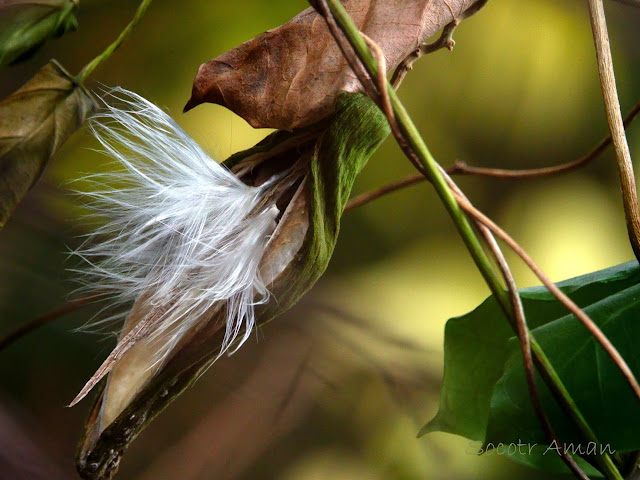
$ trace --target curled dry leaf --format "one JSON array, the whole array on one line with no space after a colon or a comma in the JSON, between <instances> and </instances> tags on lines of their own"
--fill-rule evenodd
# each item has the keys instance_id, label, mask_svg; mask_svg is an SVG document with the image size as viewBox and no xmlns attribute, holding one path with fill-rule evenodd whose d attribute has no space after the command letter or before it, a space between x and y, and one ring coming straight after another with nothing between
<instances>
[{"instance_id":1,"label":"curled dry leaf","mask_svg":"<svg viewBox=\"0 0 640 480\"><path fill-rule=\"evenodd\" d=\"M268 242L260 263L261 274L271 293L269 302L256 307L256 322L263 324L291 307L313 285L326 269L336 243L341 217L355 178L370 156L389 133L386 119L372 101L360 94L346 94L338 99L334 113L324 121L310 127L292 132L278 131L251 149L232 156L225 163L244 183L256 186L284 171L292 172L272 187L280 213L276 228ZM95 480L110 479L115 475L123 452L140 431L207 368L213 363L218 356L225 332L224 302L217 302L159 365L154 351L158 343L141 341L132 346L117 362L107 379L87 421L85 433L77 454L77 468L83 478ZM148 318L158 308L140 298L130 312L123 334Z\"/></svg>"},{"instance_id":2,"label":"curled dry leaf","mask_svg":"<svg viewBox=\"0 0 640 480\"><path fill-rule=\"evenodd\" d=\"M343 57L321 16L310 7L279 28L272 29L200 66L193 84L192 96L185 107L185 111L205 102L223 105L242 117L255 128L265 127L289 130L310 125L329 115L340 91L360 92L360 84ZM393 69L423 42L455 18L463 18L483 4L486 0L344 0L344 6L360 30L377 43L384 53L389 71Z\"/></svg>"},{"instance_id":3,"label":"curled dry leaf","mask_svg":"<svg viewBox=\"0 0 640 480\"><path fill-rule=\"evenodd\" d=\"M78 28L75 13L79 0L34 0L30 1L18 0L0 0L0 67L18 62L28 57L36 50L49 38L55 36L60 36L69 31Z\"/></svg>"},{"instance_id":4,"label":"curled dry leaf","mask_svg":"<svg viewBox=\"0 0 640 480\"><path fill-rule=\"evenodd\" d=\"M4 226L15 207L39 177L49 160L60 147L82 124L87 117L98 107L91 94L80 85L55 61L51 61L20 89L0 102L0 227Z\"/></svg>"}]
</instances>

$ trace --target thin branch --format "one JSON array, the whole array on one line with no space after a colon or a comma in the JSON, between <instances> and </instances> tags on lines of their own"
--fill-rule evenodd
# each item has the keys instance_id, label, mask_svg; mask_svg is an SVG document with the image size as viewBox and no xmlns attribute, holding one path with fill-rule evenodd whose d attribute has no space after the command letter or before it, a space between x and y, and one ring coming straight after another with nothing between
<instances>
[{"instance_id":1,"label":"thin branch","mask_svg":"<svg viewBox=\"0 0 640 480\"><path fill-rule=\"evenodd\" d=\"M455 30L462 20L467 18L475 14L487 4L488 0L476 0L473 4L463 11L458 14L454 13L448 3L444 2L451 14L452 21L444 27L439 38L435 41L431 43L422 43L401 62L395 70L391 80L391 85L397 89L406 75L413 67L413 65L421 56L432 53L446 47L450 51L454 49L455 43L452 36Z\"/></svg>"},{"instance_id":2,"label":"thin branch","mask_svg":"<svg viewBox=\"0 0 640 480\"><path fill-rule=\"evenodd\" d=\"M427 180L420 174L405 178L397 182L383 187L377 190L360 195L349 201L345 209L346 212L376 199L384 195L413 184ZM569 460L563 455L563 459L579 478L584 478L575 469L573 460ZM503 272L503 277L505 274L504 267L497 256L496 257L499 266ZM540 414L532 393L532 399L534 402L534 406L540 418ZM552 433L547 428L543 422L543 426L550 437ZM491 250L495 252L490 242L487 242ZM509 287L509 282L508 277L504 276L505 280ZM517 315L518 309L514 308L514 314ZM532 387L529 379L530 392ZM514 301L511 295L512 306ZM562 444L560 441L556 444ZM556 438L552 436L551 439ZM640 103L636 106L640 106Z\"/></svg>"},{"instance_id":3,"label":"thin branch","mask_svg":"<svg viewBox=\"0 0 640 480\"><path fill-rule=\"evenodd\" d=\"M366 192L350 199L347 203L344 210L345 213L360 207L390 193L418 183L421 183L427 180L422 173L416 175L412 175L398 181L394 182L372 191Z\"/></svg>"},{"instance_id":4,"label":"thin branch","mask_svg":"<svg viewBox=\"0 0 640 480\"><path fill-rule=\"evenodd\" d=\"M39 328L47 324L96 300L96 296L92 295L75 299L37 318L18 327L2 338L0 340L0 352L18 340Z\"/></svg>"},{"instance_id":5,"label":"thin branch","mask_svg":"<svg viewBox=\"0 0 640 480\"><path fill-rule=\"evenodd\" d=\"M538 369L546 384L550 386L555 398L565 412L569 415L585 437L590 441L598 443L596 436L570 395L541 347L530 333L526 324L521 301L513 278L505 259L496 243L492 233L473 213L468 211L487 242L488 247L492 251L509 289L510 298L512 307L510 311L503 309L508 319L518 336L523 354L525 373L534 409L548 438L560 445L564 445L557 437L545 414L542 406L539 402L539 394L530 364L527 360L527 351L533 354L532 359ZM605 454L595 458L602 470L610 478L618 479L622 478L615 464L609 455ZM583 479L588 478L564 447L558 454L577 478ZM459 188L444 171L444 175L457 198L471 205ZM528 346L523 333L523 326L528 340ZM521 314L522 318L518 319Z\"/></svg>"},{"instance_id":6,"label":"thin branch","mask_svg":"<svg viewBox=\"0 0 640 480\"><path fill-rule=\"evenodd\" d=\"M595 159L605 151L612 144L612 137L609 135L604 138L586 154L579 158L568 162L553 166L547 167L528 169L507 169L489 168L470 166L463 162L456 162L453 167L447 168L447 173L454 175L472 175L511 179L523 179L548 176L570 172L580 168L586 165ZM640 113L640 99L628 113L623 122L624 128L627 128Z\"/></svg>"},{"instance_id":7,"label":"thin branch","mask_svg":"<svg viewBox=\"0 0 640 480\"><path fill-rule=\"evenodd\" d=\"M517 334L523 359L523 365L530 398L539 421L550 445L563 445L559 453L560 457L577 478L584 480L589 480L589 478L576 462L572 456L567 450L556 434L544 410L536 380L535 373L534 359L531 347L531 340L521 299L518 292L515 280L503 255L493 236L485 236L489 248L493 253L507 285L511 301L514 317L514 323L513 327ZM478 222L478 227L485 227Z\"/></svg>"},{"instance_id":8,"label":"thin branch","mask_svg":"<svg viewBox=\"0 0 640 480\"><path fill-rule=\"evenodd\" d=\"M640 7L640 0L613 0L619 3L634 7Z\"/></svg>"},{"instance_id":9,"label":"thin branch","mask_svg":"<svg viewBox=\"0 0 640 480\"><path fill-rule=\"evenodd\" d=\"M383 52L374 41L365 34L361 32L361 34L370 49L374 51L377 57L378 65L376 81L378 94L380 95L380 104L381 104L386 117L397 126L393 109L390 103L389 93L386 87L387 80L386 75L387 68L386 59Z\"/></svg>"},{"instance_id":10,"label":"thin branch","mask_svg":"<svg viewBox=\"0 0 640 480\"><path fill-rule=\"evenodd\" d=\"M439 173L437 163L422 140L417 130L393 89L389 89L390 100L399 123L401 119L403 130L408 131L405 142L412 142L404 151L419 171L423 172L431 178L434 188L447 210L485 280L491 287L492 291L501 292L503 301L508 302L506 295L501 286L500 281L469 222L464 213L457 204L445 181ZM340 39L330 26L339 23L339 28L353 47L358 58L363 61L367 70L373 72L372 77L377 77L377 71L372 57L363 38L340 3L331 0L331 9L326 0L316 0L312 3L317 4L319 13L324 16L330 29L336 40ZM391 125L395 137L402 143L403 134L397 130L399 124L395 123ZM335 10L340 14L340 20L335 15ZM343 28L348 22L349 30ZM418 157L413 151L420 152ZM375 100L380 96L376 95Z\"/></svg>"},{"instance_id":11,"label":"thin branch","mask_svg":"<svg viewBox=\"0 0 640 480\"><path fill-rule=\"evenodd\" d=\"M563 384L538 343L531 337L531 347L534 354L534 358L541 374L547 384L553 387L552 391L557 400L563 408L570 416L586 438L598 444L597 438ZM527 264L554 296L575 315L579 312L592 322L564 293L553 284L519 245L504 231L462 197L458 198L462 208L478 223L482 223L512 248ZM612 459L605 453L595 458L606 478L623 479ZM563 459L579 478L582 478L580 471L576 472L571 464L566 461L573 462L572 458L568 460L565 456L568 452L563 450L562 455ZM614 347L614 355L619 355ZM617 366L621 368L615 358L614 360ZM624 364L624 359L620 358Z\"/></svg>"},{"instance_id":12,"label":"thin branch","mask_svg":"<svg viewBox=\"0 0 640 480\"><path fill-rule=\"evenodd\" d=\"M595 47L601 86L604 99L606 114L616 156L629 238L636 258L640 261L640 207L638 203L638 196L630 153L625 134L617 91L610 46L603 4L603 0L588 0L589 10Z\"/></svg>"},{"instance_id":13,"label":"thin branch","mask_svg":"<svg viewBox=\"0 0 640 480\"><path fill-rule=\"evenodd\" d=\"M524 179L548 176L565 173L575 170L586 165L603 153L611 143L610 135L601 140L590 152L575 160L554 166L532 169L502 169L471 166L463 162L456 162L453 166L443 169L450 175L472 175L508 179ZM355 209L385 195L401 189L427 180L423 174L414 174L375 190L364 193L349 200L345 208L345 212ZM628 128L640 112L640 101L638 101L624 119L624 127Z\"/></svg>"},{"instance_id":14,"label":"thin branch","mask_svg":"<svg viewBox=\"0 0 640 480\"><path fill-rule=\"evenodd\" d=\"M452 11L453 20L444 27L439 38L435 42L421 44L418 48L409 54L396 68L392 76L391 83L394 88L398 88L406 75L413 67L413 65L421 56L446 48L451 52L456 44L452 37L453 33L461 21L454 16Z\"/></svg>"}]
</instances>

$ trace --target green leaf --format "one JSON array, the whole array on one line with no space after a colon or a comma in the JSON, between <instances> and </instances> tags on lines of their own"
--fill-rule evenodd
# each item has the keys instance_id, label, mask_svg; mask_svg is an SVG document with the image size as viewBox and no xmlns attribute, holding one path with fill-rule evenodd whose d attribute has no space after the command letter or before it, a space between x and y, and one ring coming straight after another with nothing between
<instances>
[{"instance_id":1,"label":"green leaf","mask_svg":"<svg viewBox=\"0 0 640 480\"><path fill-rule=\"evenodd\" d=\"M443 386L441 390L440 405L437 415L421 429L419 436L432 431L442 431L459 435L475 440L484 440L488 422L491 397L494 387L501 376L510 351L508 341L514 335L494 297L489 297L471 313L448 320L445 329L444 358L445 362ZM557 285L580 306L584 307L640 282L640 269L635 261L565 281ZM519 290L529 326L532 330L566 314L566 310L543 286Z\"/></svg>"},{"instance_id":2,"label":"green leaf","mask_svg":"<svg viewBox=\"0 0 640 480\"><path fill-rule=\"evenodd\" d=\"M49 160L71 134L75 132L89 115L95 111L97 105L92 95L80 85L55 61L51 61L20 89L0 102L0 227L4 226L15 207L39 177Z\"/></svg>"},{"instance_id":3,"label":"green leaf","mask_svg":"<svg viewBox=\"0 0 640 480\"><path fill-rule=\"evenodd\" d=\"M559 455L560 451L556 445L549 446L545 445L528 444L521 441L505 444L506 443L485 444L481 441L468 442L469 443L464 453L479 455L483 454L487 456L506 456L511 460L527 466L555 473L568 473L567 467ZM583 471L590 477L602 477L603 475L584 459L577 456L573 458Z\"/></svg>"},{"instance_id":4,"label":"green leaf","mask_svg":"<svg viewBox=\"0 0 640 480\"><path fill-rule=\"evenodd\" d=\"M548 471L568 472L554 451L545 445L546 440L532 407L524 377L519 346L494 298L490 297L471 313L448 321L445 333L445 370L438 414L421 430L420 434L438 430L457 434L495 446L525 444L532 447L531 453L503 454L517 462ZM603 405L598 393L607 389L606 400L626 413L610 412L600 420L596 434L607 433L603 426L608 426L620 440L633 441L633 431L637 431L638 424L628 425L623 417L637 413L638 405L627 384L600 348L598 352L588 333L544 287L536 287L520 291L529 326L567 385L571 394L580 399L579 407L589 412L588 421L603 414L597 410ZM636 362L630 365L636 371L637 358L629 348L622 349L620 337L629 344L634 332L626 322L633 323L639 298L640 269L635 261L558 283L561 289L598 321L627 360L635 356ZM552 423L562 442L571 444L577 454L582 446L583 453L596 446L583 443L565 415L560 411L543 382L539 379L541 394ZM593 469L575 455L589 475L596 476ZM608 378L603 389L594 388L602 378ZM612 449L621 446L610 441ZM576 366L580 367L578 373L570 369ZM616 335L610 330L620 329ZM591 400L590 410L585 404Z\"/></svg>"},{"instance_id":5,"label":"green leaf","mask_svg":"<svg viewBox=\"0 0 640 480\"><path fill-rule=\"evenodd\" d=\"M24 60L37 50L48 38L62 35L68 31L77 29L77 21L74 13L78 4L77 0L34 0L30 1L16 0L2 0L0 4L0 67Z\"/></svg>"},{"instance_id":6,"label":"green leaf","mask_svg":"<svg viewBox=\"0 0 640 480\"><path fill-rule=\"evenodd\" d=\"M546 471L556 473L567 473L568 469L559 455L560 449L555 445L550 446L544 445L527 445L518 452L512 454L508 451L508 458L520 464ZM574 459L587 476L591 477L602 478L603 474L597 470L585 460L578 456L574 456Z\"/></svg>"},{"instance_id":7,"label":"green leaf","mask_svg":"<svg viewBox=\"0 0 640 480\"><path fill-rule=\"evenodd\" d=\"M574 316L568 315L532 331L574 400L601 443L616 451L632 451L640 449L640 403L624 378L608 355ZM486 438L490 440L500 438L504 443L519 437L527 442L544 443L545 437L535 418L525 383L521 357L517 343L512 339L509 343L510 351L504 374L497 383L493 395ZM637 345L640 333L640 285L634 285L583 308L616 347L636 375L640 374L640 350ZM587 447L570 420L556 404L549 390L539 380L543 405L558 436L565 443Z\"/></svg>"}]
</instances>

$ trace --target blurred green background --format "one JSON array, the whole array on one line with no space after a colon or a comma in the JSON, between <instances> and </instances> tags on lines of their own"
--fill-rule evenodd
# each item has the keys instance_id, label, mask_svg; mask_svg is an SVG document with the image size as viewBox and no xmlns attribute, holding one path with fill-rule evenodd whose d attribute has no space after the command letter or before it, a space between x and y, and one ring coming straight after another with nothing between
<instances>
[{"instance_id":1,"label":"blurred green background","mask_svg":"<svg viewBox=\"0 0 640 480\"><path fill-rule=\"evenodd\" d=\"M416 440L417 429L436 413L442 372L443 327L447 319L470 310L489 294L433 191L421 184L377 201L344 216L341 236L329 272L295 309L257 332L256 341L216 365L145 430L125 456L118 479L230 479L462 479L553 478L494 456L471 456L466 439L436 433ZM607 133L585 1L493 0L457 30L454 52L441 51L420 60L402 85L401 96L437 159L445 165L459 159L474 165L516 168L552 165L580 157ZM252 145L269 132L252 130L243 120L219 106L203 105L182 116L198 65L266 30L283 23L308 6L300 0L222 2L155 0L127 44L96 72L88 84L97 90L117 85L134 91L163 107L218 160ZM0 353L0 479L74 479L73 455L90 402L65 408L109 351L115 337L72 332L98 311L89 306L39 330ZM609 151L587 168L562 177L522 181L462 178L458 182L473 201L512 234L555 281L633 259L626 235L613 154ZM106 158L91 150L98 145L82 130L65 145L0 235L0 335L64 303L74 287L67 254L84 232L78 198L71 195L69 181L105 168ZM79 30L49 42L29 62L0 71L0 95L11 94L53 56L73 74L112 41L134 12L135 0L82 0L78 13ZM625 112L640 98L640 10L609 1L607 11L621 103ZM358 179L354 193L365 192L413 172L393 141L388 139ZM514 256L508 255L520 287L537 283ZM640 156L640 124L629 129L632 158Z\"/></svg>"}]
</instances>

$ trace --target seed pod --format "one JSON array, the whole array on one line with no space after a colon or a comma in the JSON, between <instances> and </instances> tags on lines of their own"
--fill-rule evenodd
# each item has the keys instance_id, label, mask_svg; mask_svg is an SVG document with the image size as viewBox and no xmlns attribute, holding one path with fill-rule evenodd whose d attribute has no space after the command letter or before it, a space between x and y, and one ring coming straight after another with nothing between
<instances>
[{"instance_id":1,"label":"seed pod","mask_svg":"<svg viewBox=\"0 0 640 480\"><path fill-rule=\"evenodd\" d=\"M277 131L251 149L232 156L225 163L246 184L258 186L286 171L280 181L272 184L270 190L280 211L277 225L266 246L260 264L261 275L271 294L270 301L256 307L255 315L258 323L263 324L290 308L324 273L336 244L342 214L356 176L389 132L386 119L371 100L361 94L343 94L338 99L332 115L324 121L304 129L291 132ZM116 473L123 451L145 426L217 359L225 337L224 320L226 316L224 305L220 303L210 310L205 318L191 329L151 375L145 374L156 361L152 342L133 345L116 363L95 403L85 427L85 434L77 452L77 469L84 479L110 479ZM147 303L138 300L128 319L130 325L149 315Z\"/></svg>"},{"instance_id":2,"label":"seed pod","mask_svg":"<svg viewBox=\"0 0 640 480\"><path fill-rule=\"evenodd\" d=\"M50 159L61 146L82 124L86 118L96 110L97 105L92 95L73 79L56 61L52 60L19 90L0 102L0 227L4 226L15 207L39 177Z\"/></svg>"}]
</instances>

